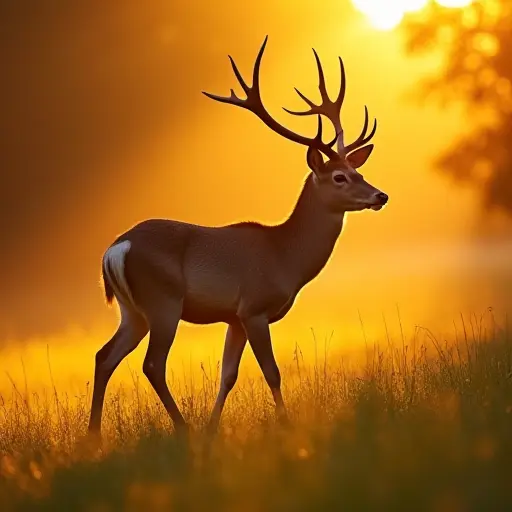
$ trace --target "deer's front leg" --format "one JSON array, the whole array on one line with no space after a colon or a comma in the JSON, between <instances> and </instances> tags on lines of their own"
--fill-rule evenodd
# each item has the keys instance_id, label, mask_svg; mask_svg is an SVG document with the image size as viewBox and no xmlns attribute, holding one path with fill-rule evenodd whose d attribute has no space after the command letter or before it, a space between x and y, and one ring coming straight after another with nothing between
<instances>
[{"instance_id":1,"label":"deer's front leg","mask_svg":"<svg viewBox=\"0 0 512 512\"><path fill-rule=\"evenodd\" d=\"M212 412L208 427L209 432L213 432L217 430L221 415L228 395L236 383L240 362L246 342L246 334L244 329L240 323L232 323L228 328L226 335L223 357L221 375L221 383L220 388L215 405Z\"/></svg>"},{"instance_id":2,"label":"deer's front leg","mask_svg":"<svg viewBox=\"0 0 512 512\"><path fill-rule=\"evenodd\" d=\"M247 335L247 338L274 398L278 418L281 422L286 423L288 419L281 391L281 379L280 372L275 359L273 351L268 321L264 316L252 316L241 320Z\"/></svg>"}]
</instances>

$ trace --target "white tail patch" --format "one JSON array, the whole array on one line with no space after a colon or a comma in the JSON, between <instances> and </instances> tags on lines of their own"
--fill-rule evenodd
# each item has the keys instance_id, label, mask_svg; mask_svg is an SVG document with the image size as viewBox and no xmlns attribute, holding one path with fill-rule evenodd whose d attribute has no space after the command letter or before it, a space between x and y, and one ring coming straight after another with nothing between
<instances>
[{"instance_id":1,"label":"white tail patch","mask_svg":"<svg viewBox=\"0 0 512 512\"><path fill-rule=\"evenodd\" d=\"M103 266L106 277L114 290L115 297L120 305L122 303L129 304L136 308L136 305L134 301L125 276L125 259L127 254L131 247L131 242L126 240L109 248L105 253L103 259Z\"/></svg>"}]
</instances>

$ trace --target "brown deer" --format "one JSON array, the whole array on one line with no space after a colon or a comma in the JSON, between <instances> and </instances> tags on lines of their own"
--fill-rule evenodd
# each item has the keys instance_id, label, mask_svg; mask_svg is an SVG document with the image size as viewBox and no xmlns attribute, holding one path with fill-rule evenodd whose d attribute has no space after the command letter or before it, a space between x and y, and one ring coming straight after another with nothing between
<instances>
[{"instance_id":1,"label":"brown deer","mask_svg":"<svg viewBox=\"0 0 512 512\"><path fill-rule=\"evenodd\" d=\"M299 291L325 267L341 232L346 212L368 209L379 210L387 203L388 196L367 182L356 170L364 164L373 150L373 145L368 143L376 131L377 121L368 135L368 111L365 106L365 121L361 135L351 144L345 146L340 114L345 94L345 69L340 57L341 85L336 101L329 99L321 63L315 50L322 104L316 105L295 89L311 109L304 112L286 111L296 115L318 115L318 129L315 138L310 138L294 133L273 119L263 105L260 95L259 73L267 36L256 57L251 88L243 79L233 59L229 57L235 75L247 97L241 100L232 89L230 98L204 93L210 99L244 108L254 113L271 129L287 139L307 147L307 163L310 170L294 209L285 222L270 226L247 222L218 227L208 227L171 220L155 219L143 221L119 236L103 255L102 269L106 298L109 304L116 298L120 308L121 320L117 332L97 354L89 431L99 434L106 386L114 370L127 355L134 350L149 331L149 343L142 369L168 412L177 430L188 427L166 384L166 362L180 320L196 324L227 323L227 330L223 355L220 390L208 425L213 431L217 428L226 399L237 379L240 360L248 340L274 398L278 418L286 421L287 415L281 392L281 376L273 353L269 325L282 319L291 308ZM329 143L322 142L322 115L332 122L337 136Z\"/></svg>"}]
</instances>

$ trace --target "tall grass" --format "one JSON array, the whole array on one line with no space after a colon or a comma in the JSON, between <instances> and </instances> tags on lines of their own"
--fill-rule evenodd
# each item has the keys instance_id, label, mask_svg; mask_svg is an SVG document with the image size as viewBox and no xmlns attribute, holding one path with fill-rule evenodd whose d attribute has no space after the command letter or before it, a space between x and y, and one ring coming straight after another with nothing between
<instances>
[{"instance_id":1,"label":"tall grass","mask_svg":"<svg viewBox=\"0 0 512 512\"><path fill-rule=\"evenodd\" d=\"M219 368L203 367L200 379L170 382L185 417L194 427L188 441L172 436L172 426L158 401L135 372L131 383L109 391L104 418L104 442L100 449L85 440L91 390L72 395L63 391L33 392L13 382L9 394L0 397L0 510L96 511L219 510L233 511L380 510L483 511L512 509L512 345L506 327L474 319L463 320L452 341L441 340L425 329L417 329L411 339L386 337L383 344L367 346L365 364L356 364L328 353L318 344L318 354L311 363L304 361L297 346L292 363L283 370L284 393L293 425L284 429L275 424L270 394L262 379L242 379L229 398L218 437L212 441L202 433L218 389Z\"/></svg>"}]
</instances>

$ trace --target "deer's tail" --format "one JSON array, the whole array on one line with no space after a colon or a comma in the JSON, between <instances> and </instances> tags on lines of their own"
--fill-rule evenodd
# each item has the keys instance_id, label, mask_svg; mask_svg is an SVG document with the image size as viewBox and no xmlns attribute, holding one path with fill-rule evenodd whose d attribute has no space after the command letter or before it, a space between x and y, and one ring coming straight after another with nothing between
<instances>
[{"instance_id":1,"label":"deer's tail","mask_svg":"<svg viewBox=\"0 0 512 512\"><path fill-rule=\"evenodd\" d=\"M125 265L126 255L129 251L131 247L130 241L125 240L110 247L105 253L103 257L102 268L102 274L106 300L107 304L111 304L114 298L119 302L130 303L134 305L133 298L128 284L126 280L125 271Z\"/></svg>"}]
</instances>

